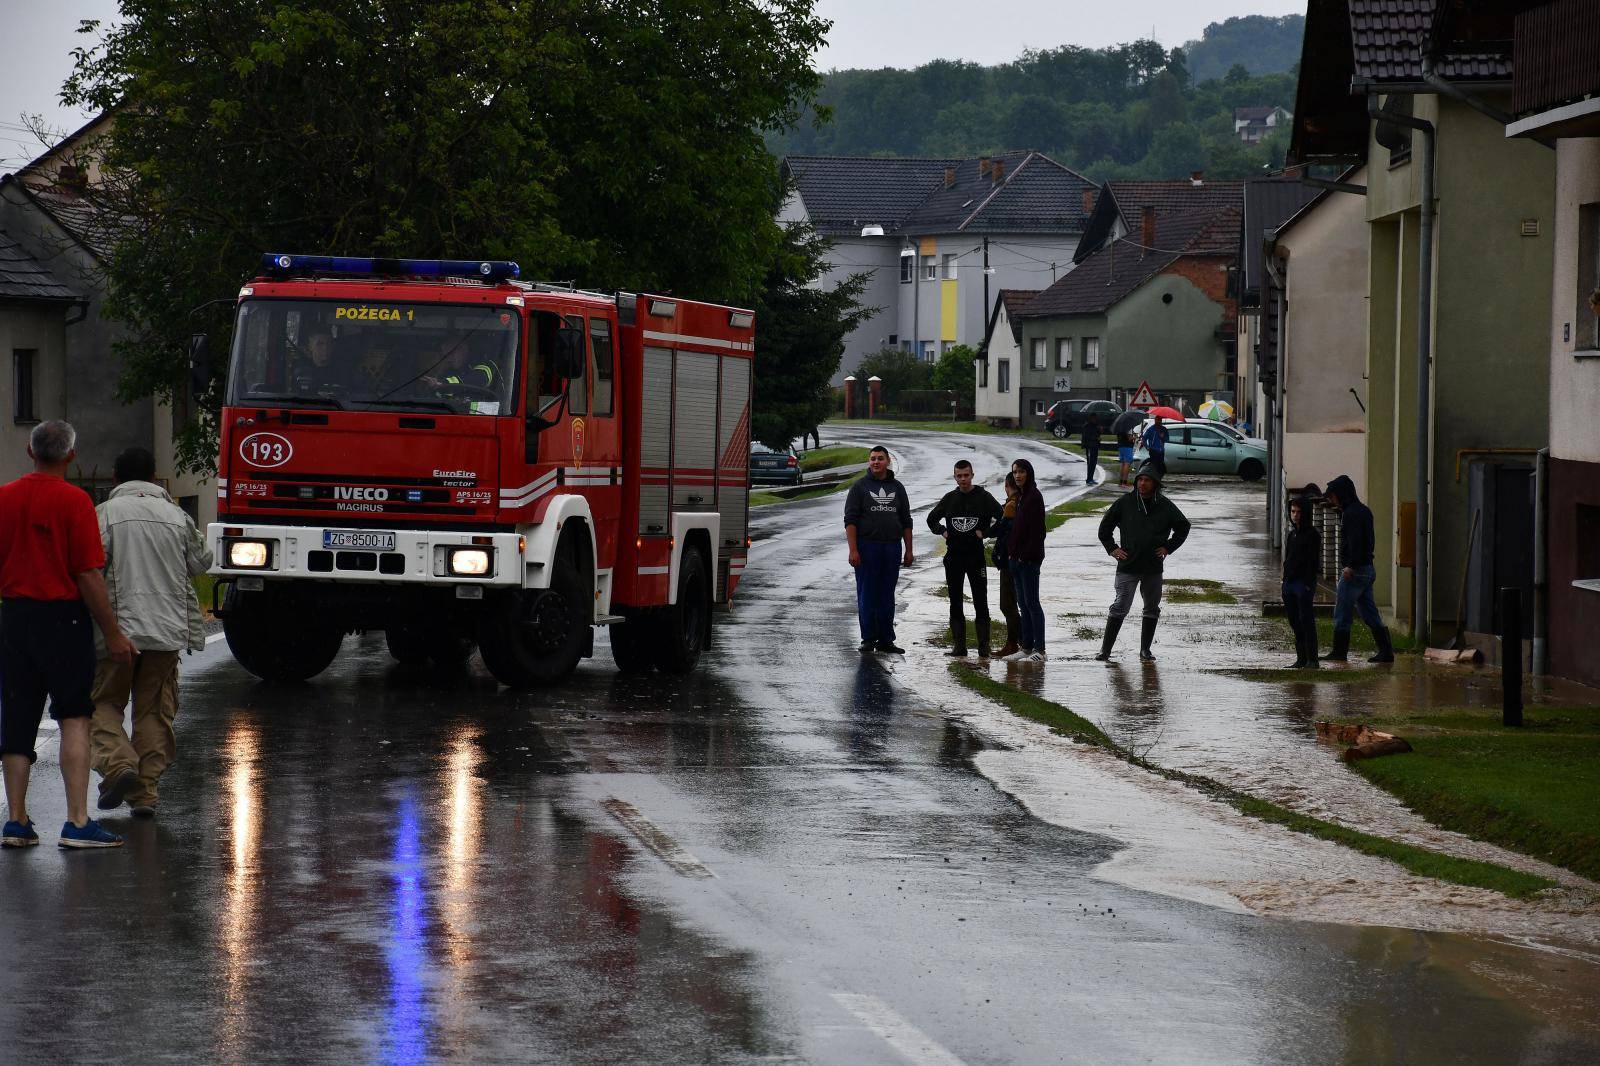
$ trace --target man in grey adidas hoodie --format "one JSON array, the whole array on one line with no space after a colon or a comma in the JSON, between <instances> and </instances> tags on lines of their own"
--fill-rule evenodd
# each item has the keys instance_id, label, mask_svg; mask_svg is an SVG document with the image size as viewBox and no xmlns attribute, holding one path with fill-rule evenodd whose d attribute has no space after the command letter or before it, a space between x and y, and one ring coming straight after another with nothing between
<instances>
[{"instance_id":1,"label":"man in grey adidas hoodie","mask_svg":"<svg viewBox=\"0 0 1600 1066\"><path fill-rule=\"evenodd\" d=\"M139 652L131 665L116 663L101 650L94 680L91 735L93 767L102 776L98 808L110 811L126 800L136 816L153 816L159 779L176 755L173 721L177 710L178 658L184 649L195 651L205 647L203 620L191 579L208 570L213 558L194 522L153 479L155 463L150 451L134 446L117 457L114 468L117 485L97 511L107 561L105 576L110 603L119 625ZM132 695L132 737L124 729L124 709Z\"/></svg>"}]
</instances>

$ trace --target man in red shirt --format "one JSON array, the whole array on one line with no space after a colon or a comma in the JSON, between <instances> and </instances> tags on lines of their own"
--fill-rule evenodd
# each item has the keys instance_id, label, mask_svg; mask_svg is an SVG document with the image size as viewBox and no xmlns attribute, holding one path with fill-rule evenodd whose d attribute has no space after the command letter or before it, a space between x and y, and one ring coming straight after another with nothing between
<instances>
[{"instance_id":1,"label":"man in red shirt","mask_svg":"<svg viewBox=\"0 0 1600 1066\"><path fill-rule=\"evenodd\" d=\"M123 840L88 818L89 739L95 654L92 618L105 636L109 658L124 665L132 663L136 650L118 626L101 573L105 560L94 504L85 492L63 480L75 452L76 432L70 424L54 420L34 426L28 450L36 471L0 488L0 755L9 814L0 843L7 847L23 847L39 843L25 804L31 767L37 756L34 747L47 696L60 729L60 767L66 791L68 814L59 842L62 847L91 848L119 846Z\"/></svg>"}]
</instances>

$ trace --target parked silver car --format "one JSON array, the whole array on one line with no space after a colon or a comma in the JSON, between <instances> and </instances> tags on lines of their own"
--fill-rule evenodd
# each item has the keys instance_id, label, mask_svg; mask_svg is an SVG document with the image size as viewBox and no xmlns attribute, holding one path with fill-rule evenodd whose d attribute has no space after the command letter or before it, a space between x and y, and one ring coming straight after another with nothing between
<instances>
[{"instance_id":1,"label":"parked silver car","mask_svg":"<svg viewBox=\"0 0 1600 1066\"><path fill-rule=\"evenodd\" d=\"M1236 431L1224 432L1223 427L1205 422L1175 423L1168 421L1163 423L1167 431L1166 468L1169 473L1194 474L1235 475L1247 481L1259 480L1266 472L1267 446L1265 441L1239 436ZM1142 444L1135 453L1136 462L1142 462L1149 456Z\"/></svg>"}]
</instances>

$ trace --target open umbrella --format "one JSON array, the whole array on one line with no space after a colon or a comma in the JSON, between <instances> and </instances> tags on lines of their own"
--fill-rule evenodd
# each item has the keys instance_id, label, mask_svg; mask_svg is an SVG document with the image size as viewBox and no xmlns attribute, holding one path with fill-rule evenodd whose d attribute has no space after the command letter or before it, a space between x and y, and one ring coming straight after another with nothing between
<instances>
[{"instance_id":1,"label":"open umbrella","mask_svg":"<svg viewBox=\"0 0 1600 1066\"><path fill-rule=\"evenodd\" d=\"M1209 420L1224 421L1233 418L1234 410L1231 405L1224 401L1212 400L1207 400L1200 405L1197 412L1200 418Z\"/></svg>"},{"instance_id":2,"label":"open umbrella","mask_svg":"<svg viewBox=\"0 0 1600 1066\"><path fill-rule=\"evenodd\" d=\"M1111 433L1118 438L1143 424L1146 416L1143 409L1128 409L1121 413L1112 423Z\"/></svg>"},{"instance_id":3,"label":"open umbrella","mask_svg":"<svg viewBox=\"0 0 1600 1066\"><path fill-rule=\"evenodd\" d=\"M1147 417L1153 418L1158 417L1175 421L1184 421L1184 415L1174 408L1169 406L1157 406L1149 409L1145 412Z\"/></svg>"}]
</instances>

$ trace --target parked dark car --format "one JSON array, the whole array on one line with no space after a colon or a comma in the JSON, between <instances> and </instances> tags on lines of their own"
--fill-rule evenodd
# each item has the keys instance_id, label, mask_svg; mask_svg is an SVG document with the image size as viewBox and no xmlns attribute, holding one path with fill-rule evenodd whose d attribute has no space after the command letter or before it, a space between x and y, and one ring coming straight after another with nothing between
<instances>
[{"instance_id":1,"label":"parked dark car","mask_svg":"<svg viewBox=\"0 0 1600 1066\"><path fill-rule=\"evenodd\" d=\"M1112 423L1122 412L1122 408L1114 402L1103 400L1074 399L1058 401L1047 410L1045 428L1059 438L1075 436L1081 432L1090 414L1096 415L1103 431L1109 435Z\"/></svg>"},{"instance_id":2,"label":"parked dark car","mask_svg":"<svg viewBox=\"0 0 1600 1066\"><path fill-rule=\"evenodd\" d=\"M752 442L750 451L749 470L751 482L776 483L793 485L802 483L803 475L799 464L800 454L791 446L778 451L758 442Z\"/></svg>"}]
</instances>

